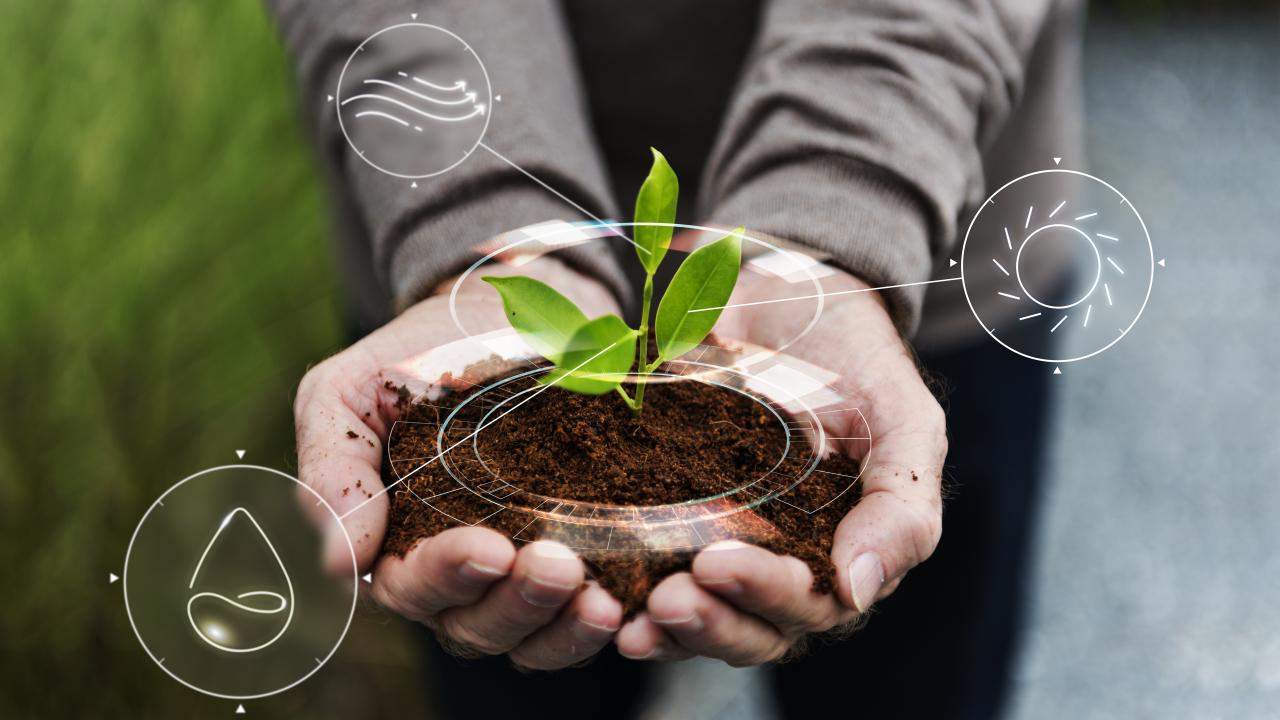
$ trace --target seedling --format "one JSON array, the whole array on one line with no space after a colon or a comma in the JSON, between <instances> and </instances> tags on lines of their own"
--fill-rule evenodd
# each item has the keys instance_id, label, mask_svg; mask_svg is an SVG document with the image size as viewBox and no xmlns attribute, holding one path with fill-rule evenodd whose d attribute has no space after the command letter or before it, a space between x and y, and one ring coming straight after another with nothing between
<instances>
[{"instance_id":1,"label":"seedling","mask_svg":"<svg viewBox=\"0 0 1280 720\"><path fill-rule=\"evenodd\" d=\"M498 290L509 322L535 351L555 365L540 381L592 396L615 391L637 416L642 410L647 379L660 365L692 350L709 334L736 284L741 260L742 227L721 238L692 252L681 264L660 301L654 322L657 356L650 361L648 341L654 276L667 252L673 233L679 191L677 177L663 155L653 148L654 163L637 196L634 221L634 246L645 272L639 328L632 328L612 313L591 320L570 300L541 281L521 276L482 278ZM637 380L633 398L622 385L634 365Z\"/></svg>"}]
</instances>

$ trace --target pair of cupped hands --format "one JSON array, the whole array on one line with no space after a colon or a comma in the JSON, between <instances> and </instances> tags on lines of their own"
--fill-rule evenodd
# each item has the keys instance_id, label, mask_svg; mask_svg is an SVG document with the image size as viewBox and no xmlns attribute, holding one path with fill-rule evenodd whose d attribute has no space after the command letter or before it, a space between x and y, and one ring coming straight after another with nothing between
<instances>
[{"instance_id":1,"label":"pair of cupped hands","mask_svg":"<svg viewBox=\"0 0 1280 720\"><path fill-rule=\"evenodd\" d=\"M819 322L786 352L838 374L839 393L861 411L876 440L860 476L861 501L839 523L830 554L838 575L835 594L812 592L812 573L804 562L740 542L720 542L699 552L690 570L667 577L654 588L643 611L624 621L622 605L587 576L584 563L569 547L543 540L516 547L506 535L481 527L455 527L423 541L403 557L379 556L389 508L388 494L342 493L348 487L381 488L380 468L395 409L380 400L376 373L405 359L464 337L451 315L447 293L426 298L356 344L311 369L300 383L294 408L301 479L342 515L360 573L372 571L372 597L385 608L432 628L444 645L464 654L507 655L521 668L552 670L584 662L613 642L623 656L638 660L676 660L697 656L715 657L737 667L779 660L803 637L852 622L895 589L909 570L931 555L941 536L940 476L947 448L944 416L876 292L858 292L827 298ZM716 330L767 348L795 331L796 303L782 302L735 308L723 313ZM618 309L605 287L552 258L545 258L519 270L560 290L592 317ZM458 317L468 328L495 329L507 325L498 293L474 277L463 282L455 294ZM797 286L744 272L730 304L795 296ZM325 540L325 563L336 572L350 572L350 551L340 529L333 526ZM868 287L854 276L839 273L821 279L824 293ZM857 435L839 424L848 413L837 413L826 430L835 438ZM351 442L346 432L353 428L371 442ZM515 273L498 265L486 274Z\"/></svg>"}]
</instances>

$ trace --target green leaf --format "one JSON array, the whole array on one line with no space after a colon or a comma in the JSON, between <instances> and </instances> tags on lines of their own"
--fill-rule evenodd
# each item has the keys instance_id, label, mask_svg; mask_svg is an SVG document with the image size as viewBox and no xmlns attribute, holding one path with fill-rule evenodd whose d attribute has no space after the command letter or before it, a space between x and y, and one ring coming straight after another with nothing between
<instances>
[{"instance_id":1,"label":"green leaf","mask_svg":"<svg viewBox=\"0 0 1280 720\"><path fill-rule=\"evenodd\" d=\"M713 328L730 296L737 280L741 257L741 234L745 228L739 227L730 234L691 253L680 266L662 297L656 316L655 330L660 359L670 360L684 354L698 345Z\"/></svg>"},{"instance_id":2,"label":"green leaf","mask_svg":"<svg viewBox=\"0 0 1280 720\"><path fill-rule=\"evenodd\" d=\"M651 148L654 158L652 167L637 196L634 217L634 240L637 246L637 255L649 275L656 272L668 248L673 232L679 191L678 178L665 158L657 149ZM644 225L640 223L659 223L659 225Z\"/></svg>"},{"instance_id":3,"label":"green leaf","mask_svg":"<svg viewBox=\"0 0 1280 720\"><path fill-rule=\"evenodd\" d=\"M557 365L561 363L562 355L576 330L588 322L587 317L573 302L546 284L525 276L512 276L502 277L488 276L481 279L494 287L501 296L506 316L511 324L534 350Z\"/></svg>"},{"instance_id":4,"label":"green leaf","mask_svg":"<svg viewBox=\"0 0 1280 720\"><path fill-rule=\"evenodd\" d=\"M634 361L637 333L616 315L605 315L584 324L573 334L556 369L543 376L541 382L554 385L579 393L595 395L610 392L624 380Z\"/></svg>"}]
</instances>

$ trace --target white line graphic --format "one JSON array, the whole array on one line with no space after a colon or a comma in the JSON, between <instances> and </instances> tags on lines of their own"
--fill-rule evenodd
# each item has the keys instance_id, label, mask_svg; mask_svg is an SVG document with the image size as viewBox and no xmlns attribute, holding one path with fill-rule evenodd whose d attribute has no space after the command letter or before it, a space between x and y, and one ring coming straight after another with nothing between
<instances>
[{"instance_id":1,"label":"white line graphic","mask_svg":"<svg viewBox=\"0 0 1280 720\"><path fill-rule=\"evenodd\" d=\"M499 421L518 408L557 384L562 379L571 375L601 355L607 352L628 338L624 337L604 348L567 372L534 391L526 398L517 403L496 417L478 426L464 438L446 448L374 494L339 516L340 520L355 512L372 500L388 492L393 488L462 444L467 442L481 431Z\"/></svg>"},{"instance_id":2,"label":"white line graphic","mask_svg":"<svg viewBox=\"0 0 1280 720\"><path fill-rule=\"evenodd\" d=\"M419 93L411 89L390 81L373 78L363 80L363 84L370 84L381 85L397 89L414 97L430 102L442 105L451 106L461 105L470 102L475 102L476 98L475 91L467 93L459 99L453 100L442 100L434 97Z\"/></svg>"},{"instance_id":3,"label":"white line graphic","mask_svg":"<svg viewBox=\"0 0 1280 720\"><path fill-rule=\"evenodd\" d=\"M688 313L701 312L706 312L732 308L752 306L765 304L830 297L921 285L926 285L945 282L958 281L963 278L956 277L876 287L815 294L733 304L722 306L692 309Z\"/></svg>"},{"instance_id":4,"label":"white line graphic","mask_svg":"<svg viewBox=\"0 0 1280 720\"><path fill-rule=\"evenodd\" d=\"M443 92L466 91L466 81L461 79L456 81L453 86L443 86L432 83L416 76L410 78L415 82L429 88ZM398 75L405 76L402 72Z\"/></svg>"},{"instance_id":5,"label":"white line graphic","mask_svg":"<svg viewBox=\"0 0 1280 720\"><path fill-rule=\"evenodd\" d=\"M190 624L200 638L217 649L233 653L249 653L267 648L282 637L291 623L294 612L294 590L287 570L274 546L251 513L243 507L237 507L225 516L204 550L192 574L188 589L193 589L207 556L221 534L226 529L237 514L243 514L257 531L277 563L284 577L289 595L287 599L279 593L261 590L242 593L235 597L239 600L255 597L269 597L277 600L278 604L271 608L256 607L236 601L214 592L199 592L189 598L186 609ZM209 636L213 628L203 628L195 621L192 608L196 600L207 597L217 599L242 611L258 614L274 615L288 608L288 614L280 630L267 641L249 648L233 648L221 643L222 638Z\"/></svg>"},{"instance_id":6,"label":"white line graphic","mask_svg":"<svg viewBox=\"0 0 1280 720\"><path fill-rule=\"evenodd\" d=\"M992 261L1001 272L1007 276L1011 274L994 258L992 258Z\"/></svg>"},{"instance_id":7,"label":"white line graphic","mask_svg":"<svg viewBox=\"0 0 1280 720\"><path fill-rule=\"evenodd\" d=\"M420 109L394 98L379 94L370 93L357 95L343 100L342 105L344 106L356 100L364 99L377 100L389 102L415 113L436 121L445 122L460 122L478 116L484 115L486 109L484 104L477 104L469 114L462 116L440 116Z\"/></svg>"},{"instance_id":8,"label":"white line graphic","mask_svg":"<svg viewBox=\"0 0 1280 720\"><path fill-rule=\"evenodd\" d=\"M379 111L364 111L356 113L355 117L360 118L360 117L371 116L381 117L389 119L405 127L409 127L410 124L406 121L393 115Z\"/></svg>"},{"instance_id":9,"label":"white line graphic","mask_svg":"<svg viewBox=\"0 0 1280 720\"><path fill-rule=\"evenodd\" d=\"M477 146L483 148L551 193L576 209L603 227L609 224L550 186L505 156L495 150L483 142L478 142ZM650 254L648 250L640 246L629 236L619 232L618 234L639 251L646 255Z\"/></svg>"}]
</instances>

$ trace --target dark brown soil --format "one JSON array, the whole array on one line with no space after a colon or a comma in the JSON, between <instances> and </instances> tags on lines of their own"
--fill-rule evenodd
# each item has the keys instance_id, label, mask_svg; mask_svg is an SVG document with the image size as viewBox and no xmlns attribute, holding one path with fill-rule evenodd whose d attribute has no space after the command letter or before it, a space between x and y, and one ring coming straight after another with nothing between
<instances>
[{"instance_id":1,"label":"dark brown soil","mask_svg":"<svg viewBox=\"0 0 1280 720\"><path fill-rule=\"evenodd\" d=\"M785 434L776 416L743 394L693 381L649 385L643 415L636 419L616 395L584 396L553 388L539 394L488 431L476 435L476 445L492 473L524 491L565 501L613 505L652 506L696 500L728 492L773 469L785 473L803 466L806 458L794 456L775 469L784 454ZM834 455L819 462L820 469L781 496L718 520L723 534L804 560L814 572L814 592L827 593L834 590L834 569L828 557L836 525L858 499L856 487L812 515L798 508L818 507L852 483L859 464L850 458ZM665 576L688 569L697 550L627 552L580 549L595 579L623 603L628 616L642 608L650 590ZM443 483L453 483L439 461L426 466L405 481L413 492L393 492L384 552L402 555L423 539L460 523L420 501ZM388 452L391 458L427 458L437 453L437 422L468 395L464 392L426 403L402 402L402 419ZM528 541L529 513L500 512L480 524ZM469 492L456 492L449 497L454 517L490 515L493 504ZM723 506L739 505L751 496L733 493L723 500ZM391 484L398 476L384 466L384 482Z\"/></svg>"}]
</instances>

